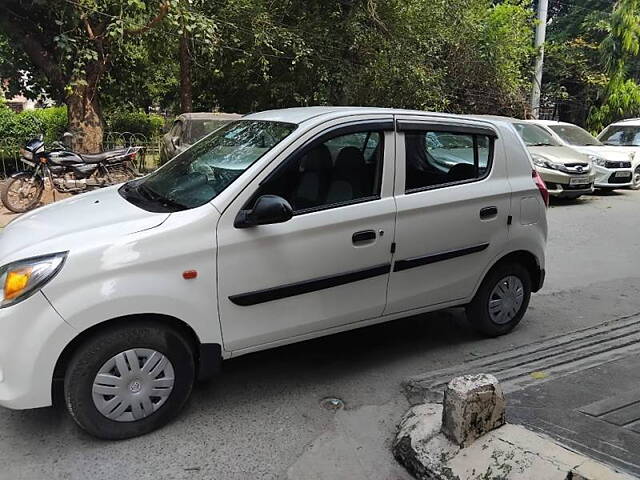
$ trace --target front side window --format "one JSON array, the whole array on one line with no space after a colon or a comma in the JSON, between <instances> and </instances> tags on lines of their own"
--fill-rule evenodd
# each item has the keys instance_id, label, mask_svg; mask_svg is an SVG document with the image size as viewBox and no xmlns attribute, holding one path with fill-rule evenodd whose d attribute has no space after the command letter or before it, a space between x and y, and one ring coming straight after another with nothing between
<instances>
[{"instance_id":1,"label":"front side window","mask_svg":"<svg viewBox=\"0 0 640 480\"><path fill-rule=\"evenodd\" d=\"M407 192L419 189L431 188L461 182L477 180L486 176L490 168L493 148L492 138L486 135L460 133L454 132L418 131L405 133L406 165L406 175L405 188Z\"/></svg>"},{"instance_id":2,"label":"front side window","mask_svg":"<svg viewBox=\"0 0 640 480\"><path fill-rule=\"evenodd\" d=\"M304 150L299 154L287 159L261 186L248 204L252 205L259 196L267 194L277 195L287 200L291 205L295 213L317 210L377 198L380 194L383 159L383 131L365 131L340 135L330 136L320 143Z\"/></svg>"},{"instance_id":3,"label":"front side window","mask_svg":"<svg viewBox=\"0 0 640 480\"><path fill-rule=\"evenodd\" d=\"M559 124L555 125L548 125L548 127L567 143L571 145L586 146L592 146L601 145L601 142L599 141L589 133L580 127L573 125L566 125Z\"/></svg>"},{"instance_id":4,"label":"front side window","mask_svg":"<svg viewBox=\"0 0 640 480\"><path fill-rule=\"evenodd\" d=\"M544 128L534 124L520 123L514 123L513 125L515 129L524 142L528 147L541 146L560 146L561 144L547 131Z\"/></svg>"},{"instance_id":5,"label":"front side window","mask_svg":"<svg viewBox=\"0 0 640 480\"><path fill-rule=\"evenodd\" d=\"M601 142L606 145L621 146L640 146L640 127L634 126L609 126L598 137Z\"/></svg>"},{"instance_id":6,"label":"front side window","mask_svg":"<svg viewBox=\"0 0 640 480\"><path fill-rule=\"evenodd\" d=\"M180 210L198 207L212 200L260 158L293 132L297 125L280 122L241 120L232 123L216 131L176 157L163 167L140 180L126 183L120 194L140 206L146 201L154 211L162 211L163 206L171 210Z\"/></svg>"}]
</instances>

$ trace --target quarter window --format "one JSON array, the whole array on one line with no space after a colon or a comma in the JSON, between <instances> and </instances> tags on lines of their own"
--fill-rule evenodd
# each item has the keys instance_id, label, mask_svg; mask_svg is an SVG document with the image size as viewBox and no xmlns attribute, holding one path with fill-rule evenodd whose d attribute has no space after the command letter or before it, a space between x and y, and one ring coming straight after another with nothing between
<instances>
[{"instance_id":1,"label":"quarter window","mask_svg":"<svg viewBox=\"0 0 640 480\"><path fill-rule=\"evenodd\" d=\"M285 161L262 185L249 203L253 204L258 196L268 194L277 195L287 200L297 214L376 198L380 195L383 158L383 131L365 131L329 137L321 143L306 149Z\"/></svg>"},{"instance_id":2,"label":"quarter window","mask_svg":"<svg viewBox=\"0 0 640 480\"><path fill-rule=\"evenodd\" d=\"M409 192L421 189L430 188L477 180L485 177L490 170L493 151L493 139L486 135L436 131L410 131L405 133L406 169L405 191Z\"/></svg>"}]
</instances>

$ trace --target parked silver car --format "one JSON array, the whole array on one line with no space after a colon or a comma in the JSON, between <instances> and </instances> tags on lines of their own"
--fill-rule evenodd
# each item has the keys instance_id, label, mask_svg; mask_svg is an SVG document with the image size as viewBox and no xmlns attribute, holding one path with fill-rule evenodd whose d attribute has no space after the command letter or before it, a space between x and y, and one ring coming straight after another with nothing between
<instances>
[{"instance_id":1,"label":"parked silver car","mask_svg":"<svg viewBox=\"0 0 640 480\"><path fill-rule=\"evenodd\" d=\"M160 152L161 164L165 163L175 156L188 148L193 144L206 135L234 120L238 119L242 116L238 114L203 112L196 113L185 113L178 116L169 130L163 137Z\"/></svg>"}]
</instances>

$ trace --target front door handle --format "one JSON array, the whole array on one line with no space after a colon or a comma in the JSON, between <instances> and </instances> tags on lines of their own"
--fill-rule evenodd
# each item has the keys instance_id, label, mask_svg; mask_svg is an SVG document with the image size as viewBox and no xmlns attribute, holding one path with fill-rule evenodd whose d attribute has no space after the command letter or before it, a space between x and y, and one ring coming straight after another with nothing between
<instances>
[{"instance_id":1,"label":"front door handle","mask_svg":"<svg viewBox=\"0 0 640 480\"><path fill-rule=\"evenodd\" d=\"M480 218L483 219L488 219L496 217L498 213L498 211L497 207L493 206L488 206L490 207L485 207L480 210Z\"/></svg>"},{"instance_id":2,"label":"front door handle","mask_svg":"<svg viewBox=\"0 0 640 480\"><path fill-rule=\"evenodd\" d=\"M373 230L366 230L357 232L352 235L352 243L355 245L360 245L364 243L370 243L376 239L376 232Z\"/></svg>"}]
</instances>

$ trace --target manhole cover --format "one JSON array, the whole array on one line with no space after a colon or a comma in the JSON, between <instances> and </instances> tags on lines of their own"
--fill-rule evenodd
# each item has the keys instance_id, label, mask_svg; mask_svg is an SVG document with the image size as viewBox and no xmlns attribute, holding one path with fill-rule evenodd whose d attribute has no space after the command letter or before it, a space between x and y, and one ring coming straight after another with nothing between
<instances>
[{"instance_id":1,"label":"manhole cover","mask_svg":"<svg viewBox=\"0 0 640 480\"><path fill-rule=\"evenodd\" d=\"M341 399L333 397L328 397L320 400L320 405L325 409L331 411L336 411L344 408L344 403Z\"/></svg>"}]
</instances>

